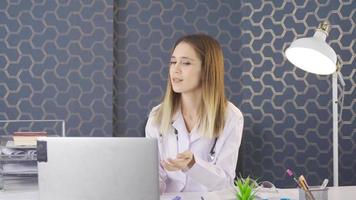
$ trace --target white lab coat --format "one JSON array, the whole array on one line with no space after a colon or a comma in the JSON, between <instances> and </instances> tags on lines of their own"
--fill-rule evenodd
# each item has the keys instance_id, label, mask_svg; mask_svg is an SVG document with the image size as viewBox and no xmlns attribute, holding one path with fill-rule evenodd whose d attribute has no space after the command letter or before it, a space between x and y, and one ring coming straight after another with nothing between
<instances>
[{"instance_id":1,"label":"white lab coat","mask_svg":"<svg viewBox=\"0 0 356 200\"><path fill-rule=\"evenodd\" d=\"M159 147L159 156L160 160L170 158L176 158L176 154L188 150L192 151L196 162L191 169L184 171L174 171L176 172L167 171L160 165L159 173L160 177L160 188L161 192L197 192L219 190L233 185L238 156L238 153L241 142L243 126L243 116L239 109L230 102L228 102L227 109L227 116L223 132L219 137L214 148L215 154L213 161L210 156L210 152L214 143L214 139L210 139L202 137L195 128L189 134L186 128L183 117L180 110L173 116L172 129L169 134L160 136L159 131L159 126L153 122L152 112L159 106L153 108L146 125L146 137L157 138ZM174 128L178 133L176 136Z\"/></svg>"}]
</instances>

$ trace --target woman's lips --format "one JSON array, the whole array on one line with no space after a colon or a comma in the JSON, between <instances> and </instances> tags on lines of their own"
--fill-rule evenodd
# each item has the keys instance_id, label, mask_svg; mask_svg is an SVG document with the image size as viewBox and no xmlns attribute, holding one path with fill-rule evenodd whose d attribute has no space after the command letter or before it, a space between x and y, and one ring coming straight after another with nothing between
<instances>
[{"instance_id":1,"label":"woman's lips","mask_svg":"<svg viewBox=\"0 0 356 200\"><path fill-rule=\"evenodd\" d=\"M178 83L184 80L179 78L174 78L171 80L175 83Z\"/></svg>"}]
</instances>

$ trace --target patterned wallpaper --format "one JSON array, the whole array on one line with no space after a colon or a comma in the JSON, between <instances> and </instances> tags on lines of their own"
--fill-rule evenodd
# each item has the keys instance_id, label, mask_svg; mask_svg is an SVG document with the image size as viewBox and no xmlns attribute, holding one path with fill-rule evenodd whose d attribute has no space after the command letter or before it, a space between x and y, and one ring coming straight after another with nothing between
<instances>
[{"instance_id":1,"label":"patterned wallpaper","mask_svg":"<svg viewBox=\"0 0 356 200\"><path fill-rule=\"evenodd\" d=\"M167 75L170 49L177 38L187 33L204 32L218 39L224 49L225 61L225 77L226 89L229 99L243 111L245 118L244 136L239 163L238 173L258 177L262 180L270 180L280 187L294 186L293 182L285 175L286 168L294 169L297 174L304 174L311 184L320 184L324 178L328 178L332 184L332 125L331 76L318 76L299 70L286 60L283 51L297 38L313 35L315 29L322 20L329 20L332 28L327 40L341 58L343 64L342 73L346 81L344 107L339 133L340 185L356 184L356 125L355 121L356 111L355 38L356 6L354 1L323 0L295 1L270 0L230 1L211 0L207 1L147 1L143 0L131 1L122 0L114 2L114 134L118 136L143 136L145 119L151 108L159 103L163 94Z\"/></svg>"},{"instance_id":2,"label":"patterned wallpaper","mask_svg":"<svg viewBox=\"0 0 356 200\"><path fill-rule=\"evenodd\" d=\"M112 110L113 38L113 0L82 1L44 0L21 1L15 0L1 0L0 7L0 120L26 119L31 120L64 120L66 124L66 136L112 136ZM62 131L59 123L46 122L27 123L23 122L18 124L12 123L0 123L0 135L9 134L16 130L47 130L51 134L58 134Z\"/></svg>"},{"instance_id":3,"label":"patterned wallpaper","mask_svg":"<svg viewBox=\"0 0 356 200\"><path fill-rule=\"evenodd\" d=\"M326 176L332 183L332 134L331 77L308 74L296 68L284 58L283 52L296 37L311 36L320 21L328 19L332 26L328 41L343 61L342 72L346 81L344 108L339 134L340 166L340 184L345 185L356 184L356 147L355 40L355 5L352 1L324 0L296 1L145 1L114 1L108 0L84 1L69 1L57 0L27 1L7 0L0 2L0 120L21 119L54 119L65 120L67 136L110 136L112 132L117 136L143 136L144 122L150 109L159 103L163 94L168 70L169 52L175 40L186 33L204 32L218 39L224 49L226 91L229 99L243 111L245 117L244 138L240 156L238 174L258 176L262 180L272 180L279 186L294 186L291 180L286 177L284 172L286 168L292 168L299 174L303 173L312 184L318 184ZM0 135L7 134L15 130L42 129L44 125L49 131L60 132L59 124L1 124Z\"/></svg>"}]
</instances>

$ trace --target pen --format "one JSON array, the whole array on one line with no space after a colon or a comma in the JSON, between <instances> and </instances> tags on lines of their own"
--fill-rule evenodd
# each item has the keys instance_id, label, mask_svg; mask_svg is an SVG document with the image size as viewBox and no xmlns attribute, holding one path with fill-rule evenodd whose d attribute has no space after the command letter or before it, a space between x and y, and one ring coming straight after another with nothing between
<instances>
[{"instance_id":1,"label":"pen","mask_svg":"<svg viewBox=\"0 0 356 200\"><path fill-rule=\"evenodd\" d=\"M303 188L302 187L299 182L294 175L292 170L288 169L286 170L288 171L286 171L289 176L292 177L292 178L295 182L299 188Z\"/></svg>"},{"instance_id":2,"label":"pen","mask_svg":"<svg viewBox=\"0 0 356 200\"><path fill-rule=\"evenodd\" d=\"M310 191L304 186L302 182L297 180L297 179L294 175L292 170L288 169L286 170L288 171L286 171L289 176L293 178L293 179L296 183L298 187L304 190L307 195L307 198L312 200L316 200L315 199L312 195Z\"/></svg>"},{"instance_id":3,"label":"pen","mask_svg":"<svg viewBox=\"0 0 356 200\"><path fill-rule=\"evenodd\" d=\"M327 185L329 180L328 179L324 179L324 180L321 186L321 189L325 189Z\"/></svg>"},{"instance_id":4,"label":"pen","mask_svg":"<svg viewBox=\"0 0 356 200\"><path fill-rule=\"evenodd\" d=\"M314 200L315 200L315 199L310 190L309 189L308 185L303 175L302 174L299 178L299 182L303 189L307 195L309 199Z\"/></svg>"},{"instance_id":5,"label":"pen","mask_svg":"<svg viewBox=\"0 0 356 200\"><path fill-rule=\"evenodd\" d=\"M172 199L173 200L181 200L181 197L179 196L177 196Z\"/></svg>"},{"instance_id":6,"label":"pen","mask_svg":"<svg viewBox=\"0 0 356 200\"><path fill-rule=\"evenodd\" d=\"M309 186L304 176L302 174L299 178L299 181L303 182L308 190L309 190Z\"/></svg>"}]
</instances>

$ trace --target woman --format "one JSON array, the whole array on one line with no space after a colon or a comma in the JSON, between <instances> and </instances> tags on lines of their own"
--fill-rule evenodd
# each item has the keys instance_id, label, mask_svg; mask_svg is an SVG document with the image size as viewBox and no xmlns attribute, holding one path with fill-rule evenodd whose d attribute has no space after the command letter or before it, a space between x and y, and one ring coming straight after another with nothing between
<instances>
[{"instance_id":1,"label":"woman","mask_svg":"<svg viewBox=\"0 0 356 200\"><path fill-rule=\"evenodd\" d=\"M233 185L239 149L241 141L243 125L243 116L239 109L226 100L224 93L224 60L221 47L217 41L209 36L202 34L195 34L182 37L175 43L171 57L167 87L163 102L158 106L152 109L146 127L146 137L158 138L159 143L160 161L160 192L191 192L219 190Z\"/></svg>"}]
</instances>

